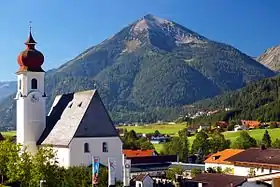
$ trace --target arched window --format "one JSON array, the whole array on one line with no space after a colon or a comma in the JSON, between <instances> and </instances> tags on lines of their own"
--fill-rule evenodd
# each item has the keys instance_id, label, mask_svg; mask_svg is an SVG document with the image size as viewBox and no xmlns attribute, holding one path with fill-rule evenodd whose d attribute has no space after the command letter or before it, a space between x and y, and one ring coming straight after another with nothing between
<instances>
[{"instance_id":1,"label":"arched window","mask_svg":"<svg viewBox=\"0 0 280 187\"><path fill-rule=\"evenodd\" d=\"M107 142L103 142L102 145L103 152L108 152L108 146Z\"/></svg>"},{"instance_id":2,"label":"arched window","mask_svg":"<svg viewBox=\"0 0 280 187\"><path fill-rule=\"evenodd\" d=\"M31 81L31 89L37 89L37 79L33 78Z\"/></svg>"},{"instance_id":3,"label":"arched window","mask_svg":"<svg viewBox=\"0 0 280 187\"><path fill-rule=\"evenodd\" d=\"M90 152L89 149L89 145L90 144L86 143L84 145L84 152L86 153Z\"/></svg>"}]
</instances>

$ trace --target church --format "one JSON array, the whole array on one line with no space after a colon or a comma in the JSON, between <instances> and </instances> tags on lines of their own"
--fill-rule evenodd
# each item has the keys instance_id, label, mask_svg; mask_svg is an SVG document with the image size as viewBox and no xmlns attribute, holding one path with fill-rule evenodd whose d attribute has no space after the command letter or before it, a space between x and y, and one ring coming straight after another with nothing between
<instances>
[{"instance_id":1,"label":"church","mask_svg":"<svg viewBox=\"0 0 280 187\"><path fill-rule=\"evenodd\" d=\"M80 92L63 94L56 97L48 114L46 116L46 101L48 93L45 93L45 85L44 80L45 76L45 72L42 68L44 57L42 53L35 49L36 41L34 40L30 28L29 37L25 43L26 49L19 54L18 58L19 70L16 72L17 76L18 85L16 97L17 113L17 119L16 123L17 129L17 143L23 145L30 152L34 154L40 146L52 146L56 154L59 165L67 168L71 166L82 166L80 165L90 166L92 162L92 156L98 156L100 159L100 164L107 166L109 157L114 157L116 161L116 178L122 181L122 142L96 89Z\"/></svg>"}]
</instances>

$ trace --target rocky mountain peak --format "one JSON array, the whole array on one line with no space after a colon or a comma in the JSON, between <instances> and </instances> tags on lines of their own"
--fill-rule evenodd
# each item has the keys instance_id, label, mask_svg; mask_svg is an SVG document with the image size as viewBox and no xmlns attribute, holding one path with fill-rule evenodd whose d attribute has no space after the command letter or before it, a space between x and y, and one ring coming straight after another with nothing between
<instances>
[{"instance_id":1,"label":"rocky mountain peak","mask_svg":"<svg viewBox=\"0 0 280 187\"><path fill-rule=\"evenodd\" d=\"M257 58L258 63L259 62L270 69L274 71L280 72L280 45L269 48L265 52Z\"/></svg>"}]
</instances>

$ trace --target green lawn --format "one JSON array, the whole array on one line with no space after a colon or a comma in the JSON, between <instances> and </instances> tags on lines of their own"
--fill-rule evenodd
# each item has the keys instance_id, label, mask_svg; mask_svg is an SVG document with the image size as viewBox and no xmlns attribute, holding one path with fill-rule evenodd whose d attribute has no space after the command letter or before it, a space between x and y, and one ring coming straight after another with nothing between
<instances>
[{"instance_id":1,"label":"green lawn","mask_svg":"<svg viewBox=\"0 0 280 187\"><path fill-rule=\"evenodd\" d=\"M137 133L152 133L156 131L154 130L158 130L160 133L165 134L174 135L178 133L178 131L186 127L186 124L182 123L180 124L153 124L145 126L129 126L117 127L120 128L124 128L128 130L128 131L133 130Z\"/></svg>"}]
</instances>

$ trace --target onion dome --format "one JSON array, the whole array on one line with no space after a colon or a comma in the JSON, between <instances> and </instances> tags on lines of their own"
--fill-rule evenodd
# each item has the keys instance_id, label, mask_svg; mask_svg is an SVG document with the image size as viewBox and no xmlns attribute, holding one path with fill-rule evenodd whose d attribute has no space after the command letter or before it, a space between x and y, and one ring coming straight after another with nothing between
<instances>
[{"instance_id":1,"label":"onion dome","mask_svg":"<svg viewBox=\"0 0 280 187\"><path fill-rule=\"evenodd\" d=\"M27 71L40 72L44 72L44 71L41 67L44 61L44 57L42 53L39 51L35 49L36 42L33 38L31 31L31 27L30 29L29 36L26 42L25 41L26 49L20 53L17 60L20 67L19 72Z\"/></svg>"}]
</instances>

